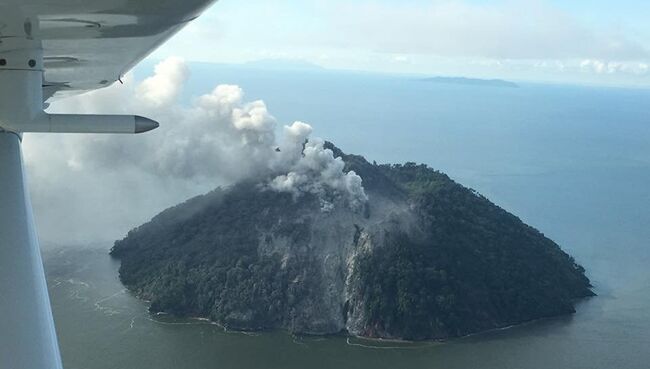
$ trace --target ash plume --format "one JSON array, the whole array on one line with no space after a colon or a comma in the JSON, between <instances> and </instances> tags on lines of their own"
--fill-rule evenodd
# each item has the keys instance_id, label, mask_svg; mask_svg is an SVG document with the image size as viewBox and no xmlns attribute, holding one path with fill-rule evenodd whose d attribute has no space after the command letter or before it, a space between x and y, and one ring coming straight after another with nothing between
<instances>
[{"instance_id":1,"label":"ash plume","mask_svg":"<svg viewBox=\"0 0 650 369\"><path fill-rule=\"evenodd\" d=\"M125 76L124 83L52 103L51 112L110 114L136 114L149 117L162 123L160 128L144 135L58 135L28 134L24 141L24 150L37 222L43 240L57 243L110 241L121 236L134 226L148 219L157 212L197 194L246 179L260 180L268 190L290 192L297 196L306 192L320 197L324 211L340 203L357 210L367 199L360 177L353 172L345 173L343 161L324 147L321 139L311 138L312 126L301 121L280 127L262 100L246 101L242 89L235 85L218 85L212 91L197 98L187 107L178 102L190 70L181 58L169 58L156 65L153 75L138 83L131 74Z\"/></svg>"},{"instance_id":2,"label":"ash plume","mask_svg":"<svg viewBox=\"0 0 650 369\"><path fill-rule=\"evenodd\" d=\"M318 196L321 202L321 208L326 211L332 210L338 200L342 200L349 205L351 209L356 211L361 210L368 198L363 188L361 177L353 171L345 173L343 160L339 157L334 157L332 150L324 148L324 141L317 138L306 142L300 158L294 162L288 172L274 177L270 183L269 187L277 191L290 192L298 196L302 193L310 193Z\"/></svg>"}]
</instances>

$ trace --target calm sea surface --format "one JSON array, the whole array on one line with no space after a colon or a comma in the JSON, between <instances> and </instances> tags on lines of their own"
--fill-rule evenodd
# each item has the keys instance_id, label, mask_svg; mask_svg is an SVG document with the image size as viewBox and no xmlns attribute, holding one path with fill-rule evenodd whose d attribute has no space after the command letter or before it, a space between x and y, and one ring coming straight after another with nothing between
<instances>
[{"instance_id":1,"label":"calm sea surface","mask_svg":"<svg viewBox=\"0 0 650 369\"><path fill-rule=\"evenodd\" d=\"M580 303L574 315L441 343L405 344L333 337L321 338L294 337L284 332L249 334L224 331L221 327L198 320L179 320L148 315L145 304L131 296L116 278L119 264L106 255L111 245L63 248L45 251L46 270L64 362L67 369L222 368L475 368L522 369L545 368L650 368L650 169L650 91L524 84L518 89L430 84L413 78L333 72L267 72L241 68L192 65L193 76L186 92L186 102L222 82L242 85L249 99L263 99L281 123L303 120L315 126L315 135L331 140L348 152L361 154L378 162L420 161L445 172L461 183L473 188L545 233L585 266L599 296Z\"/></svg>"}]
</instances>

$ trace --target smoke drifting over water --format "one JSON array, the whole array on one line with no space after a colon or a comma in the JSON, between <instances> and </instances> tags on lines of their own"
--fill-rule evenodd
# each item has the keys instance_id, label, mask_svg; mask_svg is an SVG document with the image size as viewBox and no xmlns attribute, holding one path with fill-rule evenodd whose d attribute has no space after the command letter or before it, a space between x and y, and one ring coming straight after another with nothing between
<instances>
[{"instance_id":1,"label":"smoke drifting over water","mask_svg":"<svg viewBox=\"0 0 650 369\"><path fill-rule=\"evenodd\" d=\"M232 85L219 85L212 91L194 100L190 106L180 106L178 99L190 72L182 59L170 58L157 65L154 75L137 84L131 75L125 76L125 85L116 84L108 88L55 102L49 112L127 114L144 115L160 122L162 127L150 133L132 136L116 135L58 135L28 134L24 141L24 149L35 212L42 240L46 242L69 243L108 241L121 237L130 229L145 221L162 209L215 187L254 177L267 182L266 188L270 190L315 194L321 198L324 210L330 209L338 198L356 209L367 200L360 177L353 172L344 173L342 159L334 157L332 151L324 148L322 140L309 137L312 131L311 125L297 121L278 132L278 124L262 100L246 102L242 88Z\"/></svg>"}]
</instances>

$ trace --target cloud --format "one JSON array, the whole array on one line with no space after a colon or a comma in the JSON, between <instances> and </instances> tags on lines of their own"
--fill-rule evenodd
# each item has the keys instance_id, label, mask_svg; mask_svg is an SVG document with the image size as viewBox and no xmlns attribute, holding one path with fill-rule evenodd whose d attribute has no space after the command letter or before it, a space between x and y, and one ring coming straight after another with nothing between
<instances>
[{"instance_id":1,"label":"cloud","mask_svg":"<svg viewBox=\"0 0 650 369\"><path fill-rule=\"evenodd\" d=\"M300 177L291 191L299 195L301 191L343 200L348 204L356 206L365 199L361 179L353 173L343 173L343 162L324 147L321 140L310 138L312 127L302 122L295 122L278 131L278 124L262 100L245 102L243 89L234 85L219 85L210 92L197 98L190 106L183 106L177 102L189 72L182 59L172 58L157 64L154 75L139 83L134 82L132 74L125 77L125 85L118 85L52 103L51 112L138 114L160 121L162 127L149 133L138 135L74 135L28 134L24 140L24 149L37 221L43 240L60 243L115 240L163 209L187 198L210 190L217 186L255 177L268 182L268 189L283 191L290 186L279 187L271 184L278 182L280 177Z\"/></svg>"},{"instance_id":2,"label":"cloud","mask_svg":"<svg viewBox=\"0 0 650 369\"><path fill-rule=\"evenodd\" d=\"M564 2L545 0L500 0L480 1L458 0L416 0L400 1L342 0L270 3L259 0L252 0L243 4L236 2L220 2L157 52L159 58L181 52L191 61L243 63L261 59L276 58L307 61L332 69L359 70L380 72L446 75L460 75L479 78L494 78L615 85L644 86L648 84L647 78L638 78L639 74L618 69L612 74L579 68L583 60L596 60L612 63L650 64L649 30L643 17L650 6L600 2L596 5L585 2ZM220 33L219 48L205 47L215 37L206 37L198 44L194 26Z\"/></svg>"},{"instance_id":3,"label":"cloud","mask_svg":"<svg viewBox=\"0 0 650 369\"><path fill-rule=\"evenodd\" d=\"M381 52L408 54L430 54L447 57L502 59L581 59L590 58L616 60L636 60L648 57L648 49L618 30L590 28L584 25L568 13L543 1L505 1L485 3L472 3L453 1L402 2L397 3L377 2L346 3L332 15L332 22L338 23L339 41L353 48L363 48Z\"/></svg>"},{"instance_id":4,"label":"cloud","mask_svg":"<svg viewBox=\"0 0 650 369\"><path fill-rule=\"evenodd\" d=\"M583 71L598 74L614 74L621 73L640 76L648 73L650 65L644 62L627 62L611 61L592 59L585 59L580 64L580 69Z\"/></svg>"}]
</instances>

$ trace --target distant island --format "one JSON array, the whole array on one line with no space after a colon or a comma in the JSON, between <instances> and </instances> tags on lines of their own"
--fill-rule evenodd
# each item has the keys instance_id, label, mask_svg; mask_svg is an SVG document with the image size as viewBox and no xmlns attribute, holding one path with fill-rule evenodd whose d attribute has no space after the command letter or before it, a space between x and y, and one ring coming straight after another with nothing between
<instances>
[{"instance_id":1,"label":"distant island","mask_svg":"<svg viewBox=\"0 0 650 369\"><path fill-rule=\"evenodd\" d=\"M452 84L461 85L480 86L499 87L516 88L520 87L516 83L509 81L498 79L481 79L461 77L430 77L420 79L420 81L427 82L442 84Z\"/></svg>"},{"instance_id":2,"label":"distant island","mask_svg":"<svg viewBox=\"0 0 650 369\"><path fill-rule=\"evenodd\" d=\"M328 142L327 147L345 163L345 171L353 171L361 176L368 200L360 206L348 203L334 191L326 190L323 198L310 193L296 194L270 190L263 179L250 180L210 192L164 211L114 244L110 255L121 260L120 279L129 290L150 303L150 312L163 312L183 317L203 317L235 330L285 329L298 334L347 334L368 337L413 340L446 339L539 319L573 313L576 299L592 296L591 285L582 268L554 242L478 193L455 182L446 175L421 164L374 164L359 156L346 154Z\"/></svg>"}]
</instances>

